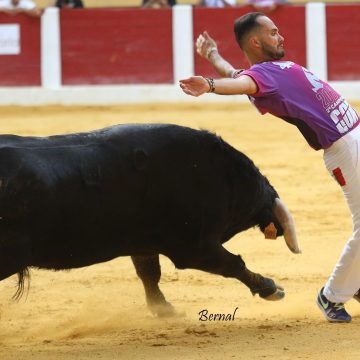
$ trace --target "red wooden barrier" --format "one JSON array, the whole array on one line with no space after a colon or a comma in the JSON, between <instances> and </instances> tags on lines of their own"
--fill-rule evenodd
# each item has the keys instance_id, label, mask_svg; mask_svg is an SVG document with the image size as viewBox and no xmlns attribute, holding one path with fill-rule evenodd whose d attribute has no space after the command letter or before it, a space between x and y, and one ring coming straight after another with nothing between
<instances>
[{"instance_id":1,"label":"red wooden barrier","mask_svg":"<svg viewBox=\"0 0 360 360\"><path fill-rule=\"evenodd\" d=\"M17 55L0 55L0 86L37 86L41 84L40 55L40 19L36 18L33 18L23 15L10 16L5 14L0 14L0 24L20 24L20 39L21 53Z\"/></svg>"},{"instance_id":2,"label":"red wooden barrier","mask_svg":"<svg viewBox=\"0 0 360 360\"><path fill-rule=\"evenodd\" d=\"M243 54L235 41L235 37L233 31L233 24L235 19L250 11L254 11L253 8L247 6L237 8L215 9L195 8L193 13L194 23L194 41L202 31L207 30L212 37L217 41L221 54L236 68L248 68L249 66ZM306 66L305 10L304 6L288 6L280 8L269 16L279 28L280 34L285 37L285 45L286 55L284 60L290 60L300 64ZM200 74L208 76L217 76L209 63L195 54L195 74Z\"/></svg>"},{"instance_id":3,"label":"red wooden barrier","mask_svg":"<svg viewBox=\"0 0 360 360\"><path fill-rule=\"evenodd\" d=\"M62 77L64 85L83 84L110 84L173 83L172 38L172 13L170 9L85 9L84 10L62 11L61 16L62 64Z\"/></svg>"},{"instance_id":4,"label":"red wooden barrier","mask_svg":"<svg viewBox=\"0 0 360 360\"><path fill-rule=\"evenodd\" d=\"M328 64L328 80L360 80L360 5L355 4L339 5L328 5L326 7L327 46Z\"/></svg>"},{"instance_id":5,"label":"red wooden barrier","mask_svg":"<svg viewBox=\"0 0 360 360\"><path fill-rule=\"evenodd\" d=\"M153 9L135 9L88 9L72 11L61 10L62 62L62 79L64 85L95 84L146 84L173 83L172 26L172 9L151 10ZM360 80L360 4L334 5L328 4L326 8L327 23L328 74L330 80ZM40 63L40 20L21 15L11 16L0 14L0 24L20 24L21 34L21 53L17 55L0 55L0 86L41 86ZM194 8L193 14L194 22L194 40L203 30L207 30L217 40L221 53L237 68L249 67L234 39L233 30L234 19L251 10L250 6L238 8L218 9ZM279 27L281 33L285 38L286 58L306 66L305 6L286 6L269 15ZM195 54L195 73L212 76L216 75L209 63Z\"/></svg>"}]
</instances>

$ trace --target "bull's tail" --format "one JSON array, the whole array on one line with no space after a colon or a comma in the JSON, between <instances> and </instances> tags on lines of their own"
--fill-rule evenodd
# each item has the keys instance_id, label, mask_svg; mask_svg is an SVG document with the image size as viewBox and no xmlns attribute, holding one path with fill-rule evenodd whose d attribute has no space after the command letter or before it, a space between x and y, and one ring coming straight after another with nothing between
<instances>
[{"instance_id":1,"label":"bull's tail","mask_svg":"<svg viewBox=\"0 0 360 360\"><path fill-rule=\"evenodd\" d=\"M23 295L25 291L25 287L26 289L26 293L28 293L30 286L30 272L28 267L25 268L17 273L18 277L17 289L15 293L12 298L14 299L12 300L19 300ZM25 286L25 281L27 284L27 286Z\"/></svg>"}]
</instances>

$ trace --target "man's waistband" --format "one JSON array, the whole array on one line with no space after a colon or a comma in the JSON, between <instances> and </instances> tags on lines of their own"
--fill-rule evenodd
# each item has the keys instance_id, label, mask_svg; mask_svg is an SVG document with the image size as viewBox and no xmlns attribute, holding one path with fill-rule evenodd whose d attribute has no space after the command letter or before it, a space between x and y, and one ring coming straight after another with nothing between
<instances>
[{"instance_id":1,"label":"man's waistband","mask_svg":"<svg viewBox=\"0 0 360 360\"><path fill-rule=\"evenodd\" d=\"M341 146L346 143L352 142L352 141L356 140L360 141L360 120L358 120L350 130L344 135L333 143L329 148L323 150L326 152L332 149L335 149Z\"/></svg>"}]
</instances>

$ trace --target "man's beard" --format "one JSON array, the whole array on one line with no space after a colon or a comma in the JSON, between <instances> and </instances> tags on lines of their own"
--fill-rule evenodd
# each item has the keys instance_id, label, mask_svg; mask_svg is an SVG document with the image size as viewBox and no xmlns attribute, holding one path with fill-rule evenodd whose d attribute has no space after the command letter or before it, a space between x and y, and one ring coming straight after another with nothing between
<instances>
[{"instance_id":1,"label":"man's beard","mask_svg":"<svg viewBox=\"0 0 360 360\"><path fill-rule=\"evenodd\" d=\"M285 53L284 49L279 49L276 51L274 51L274 48L266 45L267 44L262 43L261 45L262 47L262 51L265 58L269 60L278 60L282 59L285 55Z\"/></svg>"}]
</instances>

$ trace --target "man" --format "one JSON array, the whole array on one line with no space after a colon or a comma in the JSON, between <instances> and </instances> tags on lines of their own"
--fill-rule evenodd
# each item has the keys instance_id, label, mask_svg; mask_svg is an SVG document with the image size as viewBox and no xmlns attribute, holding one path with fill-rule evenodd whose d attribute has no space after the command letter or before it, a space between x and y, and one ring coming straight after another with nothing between
<instances>
[{"instance_id":1,"label":"man","mask_svg":"<svg viewBox=\"0 0 360 360\"><path fill-rule=\"evenodd\" d=\"M2 12L6 13L10 15L23 14L34 17L40 17L42 14L42 10L38 8L34 2L30 0L0 0L0 12Z\"/></svg>"},{"instance_id":2,"label":"man","mask_svg":"<svg viewBox=\"0 0 360 360\"><path fill-rule=\"evenodd\" d=\"M318 294L317 303L327 320L333 322L351 322L351 317L344 308L344 303L353 297L359 302L360 270L360 163L357 158L360 147L360 129L358 114L337 92L306 69L290 61L281 61L284 55L284 39L273 22L262 13L255 12L246 14L235 21L234 28L236 39L251 66L247 71L236 70L220 56L215 42L206 32L198 37L197 46L199 54L211 62L219 74L231 78L223 79L213 79L196 76L180 81L180 86L185 93L194 96L199 96L207 92L213 92L217 94L246 94L262 114L270 113L298 127L310 146L316 150L324 149L324 160L329 173L341 186L352 214L354 225L352 237L345 246L340 258L325 286Z\"/></svg>"},{"instance_id":3,"label":"man","mask_svg":"<svg viewBox=\"0 0 360 360\"><path fill-rule=\"evenodd\" d=\"M84 8L84 6L82 0L55 0L52 6L59 7L57 8L63 9L63 8L65 9L70 8L68 9L79 8Z\"/></svg>"},{"instance_id":4,"label":"man","mask_svg":"<svg viewBox=\"0 0 360 360\"><path fill-rule=\"evenodd\" d=\"M233 7L237 5L237 0L200 0L199 3L200 6L209 7L215 7L219 8L228 7Z\"/></svg>"},{"instance_id":5,"label":"man","mask_svg":"<svg viewBox=\"0 0 360 360\"><path fill-rule=\"evenodd\" d=\"M146 8L162 8L176 5L176 0L143 0L142 6Z\"/></svg>"},{"instance_id":6,"label":"man","mask_svg":"<svg viewBox=\"0 0 360 360\"><path fill-rule=\"evenodd\" d=\"M286 0L246 0L246 4L252 6L255 10L268 13L274 12L278 7L286 4L289 2Z\"/></svg>"}]
</instances>

